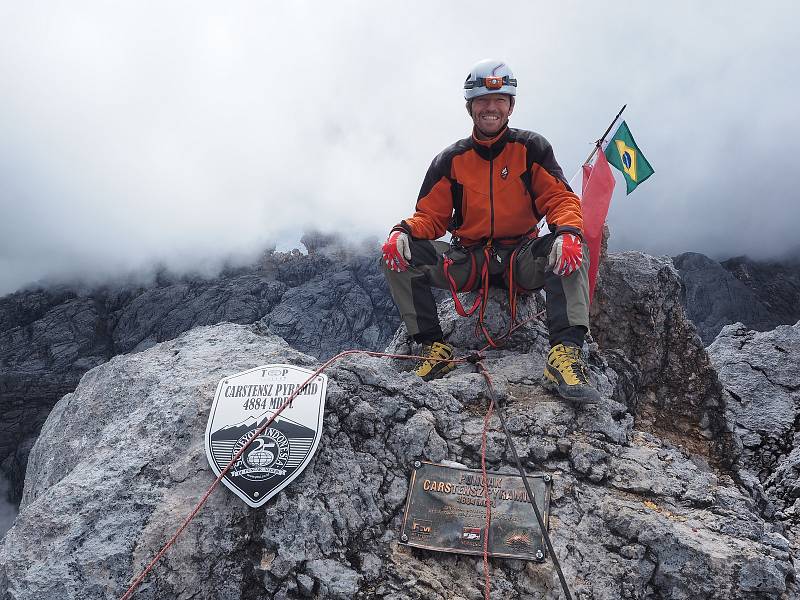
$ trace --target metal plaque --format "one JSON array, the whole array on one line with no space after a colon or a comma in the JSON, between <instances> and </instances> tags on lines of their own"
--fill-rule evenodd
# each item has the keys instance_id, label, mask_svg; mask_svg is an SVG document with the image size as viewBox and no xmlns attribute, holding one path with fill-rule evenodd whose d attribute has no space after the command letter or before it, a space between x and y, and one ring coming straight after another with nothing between
<instances>
[{"instance_id":1,"label":"metal plaque","mask_svg":"<svg viewBox=\"0 0 800 600\"><path fill-rule=\"evenodd\" d=\"M221 481L252 508L261 506L285 487L301 473L313 456L321 439L327 382L327 376L319 375L303 387L301 391L257 439L252 442ZM255 433L277 410L314 372L310 370L291 365L275 364L255 368L226 378L218 384L206 431L206 454L212 470L219 475L243 446L252 440Z\"/></svg>"},{"instance_id":2,"label":"metal plaque","mask_svg":"<svg viewBox=\"0 0 800 600\"><path fill-rule=\"evenodd\" d=\"M401 533L401 541L408 545L432 550L477 555L483 555L484 536L488 535L488 551L490 556L542 561L545 556L543 536L520 475L488 472L489 496L491 507L491 522L488 533L485 529L486 509L481 470L452 467L424 462L415 462L411 478ZM526 475L546 527L548 522L551 487L550 475L538 473Z\"/></svg>"}]
</instances>

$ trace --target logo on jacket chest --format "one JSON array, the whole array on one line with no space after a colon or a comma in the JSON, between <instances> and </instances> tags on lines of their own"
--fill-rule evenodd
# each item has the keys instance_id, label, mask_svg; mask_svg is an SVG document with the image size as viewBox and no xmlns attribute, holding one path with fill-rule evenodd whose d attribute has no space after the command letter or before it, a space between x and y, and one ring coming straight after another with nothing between
<instances>
[{"instance_id":1,"label":"logo on jacket chest","mask_svg":"<svg viewBox=\"0 0 800 600\"><path fill-rule=\"evenodd\" d=\"M503 180L507 179L508 175L508 169L507 165L505 166L504 166L500 173L500 176Z\"/></svg>"}]
</instances>

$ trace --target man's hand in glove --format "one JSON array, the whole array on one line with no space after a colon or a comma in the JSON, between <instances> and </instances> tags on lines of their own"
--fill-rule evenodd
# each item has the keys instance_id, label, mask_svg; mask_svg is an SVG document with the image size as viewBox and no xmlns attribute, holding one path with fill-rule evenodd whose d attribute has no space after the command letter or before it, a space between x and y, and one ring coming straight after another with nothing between
<instances>
[{"instance_id":1,"label":"man's hand in glove","mask_svg":"<svg viewBox=\"0 0 800 600\"><path fill-rule=\"evenodd\" d=\"M409 237L405 232L399 231L392 231L382 248L383 258L386 264L390 270L400 272L407 270L411 256Z\"/></svg>"},{"instance_id":2,"label":"man's hand in glove","mask_svg":"<svg viewBox=\"0 0 800 600\"><path fill-rule=\"evenodd\" d=\"M556 238L549 255L548 267L552 269L554 273L562 277L568 276L580 268L583 259L582 252L582 243L580 238L576 235L568 233L563 233Z\"/></svg>"}]
</instances>

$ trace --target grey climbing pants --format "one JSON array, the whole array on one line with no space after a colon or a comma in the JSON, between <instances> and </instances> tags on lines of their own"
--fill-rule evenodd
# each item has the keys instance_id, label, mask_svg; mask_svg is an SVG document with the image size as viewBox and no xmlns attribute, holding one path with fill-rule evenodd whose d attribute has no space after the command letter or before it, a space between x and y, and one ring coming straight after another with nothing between
<instances>
[{"instance_id":1,"label":"grey climbing pants","mask_svg":"<svg viewBox=\"0 0 800 600\"><path fill-rule=\"evenodd\" d=\"M411 239L411 264L405 272L390 271L385 263L381 262L392 296L410 335L419 343L443 338L431 287L450 289L443 267L446 255L452 262L448 269L458 291L471 291L480 288L480 275L485 259L483 246L464 248L452 246L448 242ZM548 256L555 238L553 234L524 241L516 256L514 268L515 286L530 291L544 288L546 295L547 321L551 345L568 342L580 346L589 327L588 314L589 299L588 284L589 253L587 245L583 244L583 260L580 268L567 277L560 277L547 268ZM508 264L516 246L494 245L488 267L491 285L508 286Z\"/></svg>"}]
</instances>

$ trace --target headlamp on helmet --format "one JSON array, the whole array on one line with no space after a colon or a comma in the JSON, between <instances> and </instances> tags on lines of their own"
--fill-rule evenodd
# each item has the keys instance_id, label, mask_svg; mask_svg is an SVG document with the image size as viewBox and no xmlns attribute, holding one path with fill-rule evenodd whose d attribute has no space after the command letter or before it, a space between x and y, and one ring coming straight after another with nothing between
<instances>
[{"instance_id":1,"label":"headlamp on helmet","mask_svg":"<svg viewBox=\"0 0 800 600\"><path fill-rule=\"evenodd\" d=\"M496 91L502 89L503 86L512 86L516 87L517 83L516 79L509 78L508 76L498 77L494 75L473 81L467 80L464 85L464 90L469 90L483 86L489 90Z\"/></svg>"},{"instance_id":2,"label":"headlamp on helmet","mask_svg":"<svg viewBox=\"0 0 800 600\"><path fill-rule=\"evenodd\" d=\"M477 97L494 93L506 94L512 96L516 96L517 81L514 77L513 73L504 62L492 59L486 59L477 63L469 73L464 84L464 94L466 101Z\"/></svg>"}]
</instances>

